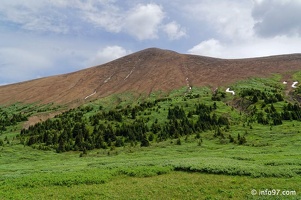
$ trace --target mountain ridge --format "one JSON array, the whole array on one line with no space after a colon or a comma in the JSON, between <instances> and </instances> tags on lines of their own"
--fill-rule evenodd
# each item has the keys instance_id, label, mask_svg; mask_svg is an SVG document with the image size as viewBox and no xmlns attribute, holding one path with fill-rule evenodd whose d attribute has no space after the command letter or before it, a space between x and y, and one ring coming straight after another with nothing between
<instances>
[{"instance_id":1,"label":"mountain ridge","mask_svg":"<svg viewBox=\"0 0 301 200\"><path fill-rule=\"evenodd\" d=\"M292 54L272 56L256 58L234 59L226 59L216 58L186 54L181 54L174 51L155 48L148 48L101 65L96 66L70 73L42 78L4 86L0 86L0 104L11 104L16 102L33 103L81 104L92 99L105 97L114 94L126 92L135 92L139 94L149 94L156 91L169 91L183 87L200 86L207 86L213 88L228 85L236 81L245 79L251 77L263 77L271 75L275 73L283 74L286 79L290 79L290 73L294 71L301 70L301 54Z\"/></svg>"}]
</instances>

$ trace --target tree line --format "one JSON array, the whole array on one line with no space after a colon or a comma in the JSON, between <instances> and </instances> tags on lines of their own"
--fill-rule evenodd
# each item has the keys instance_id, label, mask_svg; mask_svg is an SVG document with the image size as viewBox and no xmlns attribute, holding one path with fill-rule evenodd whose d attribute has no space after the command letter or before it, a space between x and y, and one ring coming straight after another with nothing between
<instances>
[{"instance_id":1,"label":"tree line","mask_svg":"<svg viewBox=\"0 0 301 200\"><path fill-rule=\"evenodd\" d=\"M149 146L151 141L163 141L172 138L179 138L183 136L197 133L208 130L213 130L217 127L228 125L230 124L228 118L224 116L217 116L214 112L217 108L215 103L209 106L204 104L195 104L192 110L188 113L181 106L172 106L168 108L167 115L163 116L166 120L160 122L157 120L149 121L149 117L141 116L141 112L147 109L152 109L153 111L160 112L160 108L159 101L145 102L135 106L128 106L124 108L107 111L100 110L95 114L89 117L84 116L92 109L79 108L70 110L59 115L54 118L39 123L26 129L22 129L20 134L23 139L23 143L30 146L37 145L42 149L56 149L57 152L84 150L91 150L97 148L101 148L118 147L123 146L127 143L132 145L139 144L142 146Z\"/></svg>"},{"instance_id":2,"label":"tree line","mask_svg":"<svg viewBox=\"0 0 301 200\"><path fill-rule=\"evenodd\" d=\"M222 140L228 140L233 143L242 144L246 143L246 139L244 135L237 135L236 139L229 134L229 139L224 136L222 129L229 130L231 119L225 114L219 114L217 102L222 100L227 96L224 92L216 90L212 96L212 102L208 104L200 103L190 104L189 108L178 105L172 105L172 99L167 98L143 102L136 105L121 107L106 111L100 106L95 114L86 114L96 109L91 106L88 106L72 109L45 121L29 127L28 129L22 129L20 134L24 145L37 146L42 149L54 149L58 152L73 151L83 151L102 148L120 147L127 144L134 145L148 146L153 142L160 142L171 138L176 139L193 134L197 135L199 140L200 133L206 131L210 130L214 132L214 137L218 137ZM274 105L278 102L284 101L283 95L276 90L270 91L264 91L253 89L242 89L238 96L240 102L243 102L248 122L255 122L265 125L281 125L283 120L301 120L301 109L299 104L286 103L280 108L276 109ZM160 120L150 117L155 114ZM187 98L199 98L199 96L184 97ZM161 105L165 105L164 109Z\"/></svg>"},{"instance_id":3,"label":"tree line","mask_svg":"<svg viewBox=\"0 0 301 200\"><path fill-rule=\"evenodd\" d=\"M26 121L28 117L28 116L20 112L11 114L4 110L0 108L0 133L6 131L8 126L12 126L17 125L18 122Z\"/></svg>"}]
</instances>

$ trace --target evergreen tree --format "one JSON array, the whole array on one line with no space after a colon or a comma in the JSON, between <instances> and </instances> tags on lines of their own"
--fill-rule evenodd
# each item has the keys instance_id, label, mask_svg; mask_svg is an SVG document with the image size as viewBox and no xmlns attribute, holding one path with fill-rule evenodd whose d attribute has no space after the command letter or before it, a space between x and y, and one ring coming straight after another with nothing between
<instances>
[{"instance_id":1,"label":"evergreen tree","mask_svg":"<svg viewBox=\"0 0 301 200\"><path fill-rule=\"evenodd\" d=\"M141 147L148 147L150 144L146 136L144 135L141 141Z\"/></svg>"}]
</instances>

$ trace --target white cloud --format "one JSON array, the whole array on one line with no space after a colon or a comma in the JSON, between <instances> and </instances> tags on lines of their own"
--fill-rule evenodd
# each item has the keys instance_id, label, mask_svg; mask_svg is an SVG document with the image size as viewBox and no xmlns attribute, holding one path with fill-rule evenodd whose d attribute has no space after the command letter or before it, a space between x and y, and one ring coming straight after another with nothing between
<instances>
[{"instance_id":1,"label":"white cloud","mask_svg":"<svg viewBox=\"0 0 301 200\"><path fill-rule=\"evenodd\" d=\"M186 36L186 30L179 25L179 24L174 21L172 22L171 22L167 24L163 27L164 32L166 32L170 40L174 40L179 39L185 36Z\"/></svg>"},{"instance_id":2,"label":"white cloud","mask_svg":"<svg viewBox=\"0 0 301 200\"><path fill-rule=\"evenodd\" d=\"M134 8L129 11L125 19L124 27L125 29L129 34L134 36L140 40L151 39L157 38L157 34L160 23L161 24L164 17L164 13L162 7L156 4L148 4L146 5L138 5Z\"/></svg>"},{"instance_id":3,"label":"white cloud","mask_svg":"<svg viewBox=\"0 0 301 200\"><path fill-rule=\"evenodd\" d=\"M256 2L253 9L252 15L256 21L254 28L255 32L261 37L271 37L285 35L297 35L301 36L301 26L300 22L301 14L300 9L301 11L301 4L300 0L270 0L266 1Z\"/></svg>"},{"instance_id":4,"label":"white cloud","mask_svg":"<svg viewBox=\"0 0 301 200\"><path fill-rule=\"evenodd\" d=\"M50 7L49 2L41 0L42 1L34 0L25 1L11 0L2 0L0 6L0 13L1 21L10 23L19 26L23 29L33 31L51 32L60 33L66 33L69 31L69 27L65 24L64 19L65 14L57 11L59 10L48 8Z\"/></svg>"},{"instance_id":5,"label":"white cloud","mask_svg":"<svg viewBox=\"0 0 301 200\"><path fill-rule=\"evenodd\" d=\"M215 39L211 39L204 41L195 46L189 50L188 49L188 53L193 54L201 55L205 56L216 57L221 57L223 54L222 50L223 48L219 41Z\"/></svg>"},{"instance_id":6,"label":"white cloud","mask_svg":"<svg viewBox=\"0 0 301 200\"><path fill-rule=\"evenodd\" d=\"M91 1L89 2L81 3L76 7L79 9L83 16L82 17L83 20L94 25L95 27L100 28L104 28L106 31L111 32L117 33L121 31L123 26L124 11L120 8L111 3L114 1L101 1L99 2Z\"/></svg>"},{"instance_id":7,"label":"white cloud","mask_svg":"<svg viewBox=\"0 0 301 200\"><path fill-rule=\"evenodd\" d=\"M83 19L88 22L99 28L103 28L107 31L115 33L123 32L128 34L140 40L153 39L157 37L159 26L162 22L164 15L163 8L158 5L153 3L145 4L139 4L132 8L128 9L124 9L113 3L116 1L103 1L97 4L94 0L88 4L88 3L77 6L83 14Z\"/></svg>"},{"instance_id":8,"label":"white cloud","mask_svg":"<svg viewBox=\"0 0 301 200\"><path fill-rule=\"evenodd\" d=\"M15 0L2 0L0 6L0 21L12 24L26 30L42 32L50 32L62 34L69 33L75 29L82 28L86 22L90 23L93 25L101 26L110 31L117 29L112 27L112 24L115 17L111 16L117 13L116 7L112 5L113 1L107 0L87 0L89 1L73 0L68 1L62 0L29 0L25 1Z\"/></svg>"},{"instance_id":9,"label":"white cloud","mask_svg":"<svg viewBox=\"0 0 301 200\"><path fill-rule=\"evenodd\" d=\"M253 36L253 29L254 21L251 15L253 5L251 1L240 1L231 0L227 1L215 0L203 0L199 1L189 0L186 4L182 5L183 6L182 10L184 10L186 14L186 18L190 21L195 21L194 26L198 26L214 30L215 34L218 33L218 37L223 37L229 40L233 40L244 39Z\"/></svg>"},{"instance_id":10,"label":"white cloud","mask_svg":"<svg viewBox=\"0 0 301 200\"><path fill-rule=\"evenodd\" d=\"M144 4L139 4L133 7L125 8L117 4L115 0L87 0L89 1L75 0L66 1L60 0L54 0L50 1L44 0L30 0L26 1L10 0L3 0L0 5L0 21L12 24L26 30L41 32L49 32L61 34L73 33L79 31L83 31L88 29L105 30L108 32L119 33L121 32L126 33L140 40L153 39L158 37L158 29L165 15L162 7L154 3Z\"/></svg>"},{"instance_id":11,"label":"white cloud","mask_svg":"<svg viewBox=\"0 0 301 200\"><path fill-rule=\"evenodd\" d=\"M228 0L230 1L206 0L197 1L191 0L187 0L191 3L186 4L184 9L190 14L190 20L197 19L196 25L204 27L206 34L202 34L203 41L189 49L187 53L224 58L238 58L255 57L282 54L296 53L301 52L301 42L300 38L301 34L301 27L298 20L301 16L300 14L301 4L299 0L258 0L248 1ZM209 39L213 37L215 39Z\"/></svg>"},{"instance_id":12,"label":"white cloud","mask_svg":"<svg viewBox=\"0 0 301 200\"><path fill-rule=\"evenodd\" d=\"M108 46L104 48L99 50L98 51L95 56L94 56L88 60L87 64L88 66L86 67L89 67L102 64L116 59L124 56L132 52L128 50L127 50L122 47L118 46Z\"/></svg>"},{"instance_id":13,"label":"white cloud","mask_svg":"<svg viewBox=\"0 0 301 200\"><path fill-rule=\"evenodd\" d=\"M214 57L223 58L227 58L231 59L236 58L242 58L259 57L273 55L285 54L296 53L301 52L301 40L297 37L278 36L273 38L268 39L258 38L251 38L247 41L241 42L222 43L222 42L216 39L211 39L200 43L192 48L188 50L188 53L198 55Z\"/></svg>"}]
</instances>

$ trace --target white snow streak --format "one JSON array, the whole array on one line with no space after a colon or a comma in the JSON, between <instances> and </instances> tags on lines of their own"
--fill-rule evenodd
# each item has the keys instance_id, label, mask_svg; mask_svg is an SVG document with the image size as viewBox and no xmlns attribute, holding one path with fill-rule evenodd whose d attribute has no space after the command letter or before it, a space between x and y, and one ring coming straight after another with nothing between
<instances>
[{"instance_id":1,"label":"white snow streak","mask_svg":"<svg viewBox=\"0 0 301 200\"><path fill-rule=\"evenodd\" d=\"M293 83L291 87L293 88L297 88L296 84L298 84L298 82L297 81L293 82Z\"/></svg>"},{"instance_id":2,"label":"white snow streak","mask_svg":"<svg viewBox=\"0 0 301 200\"><path fill-rule=\"evenodd\" d=\"M229 87L228 89L227 87L226 92L231 93L233 94L231 95L235 95L235 93L232 89L231 91Z\"/></svg>"},{"instance_id":3,"label":"white snow streak","mask_svg":"<svg viewBox=\"0 0 301 200\"><path fill-rule=\"evenodd\" d=\"M93 91L95 92L85 97L85 99L86 99L96 94L96 91Z\"/></svg>"},{"instance_id":4,"label":"white snow streak","mask_svg":"<svg viewBox=\"0 0 301 200\"><path fill-rule=\"evenodd\" d=\"M104 83L107 83L111 78L111 76L105 80Z\"/></svg>"},{"instance_id":5,"label":"white snow streak","mask_svg":"<svg viewBox=\"0 0 301 200\"><path fill-rule=\"evenodd\" d=\"M135 66L130 72L124 79L125 80L132 74L135 68Z\"/></svg>"},{"instance_id":6,"label":"white snow streak","mask_svg":"<svg viewBox=\"0 0 301 200\"><path fill-rule=\"evenodd\" d=\"M192 90L192 86L191 88L189 81L189 78L187 76L186 80L187 88L188 88L188 92L190 92Z\"/></svg>"}]
</instances>

